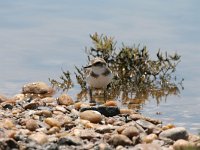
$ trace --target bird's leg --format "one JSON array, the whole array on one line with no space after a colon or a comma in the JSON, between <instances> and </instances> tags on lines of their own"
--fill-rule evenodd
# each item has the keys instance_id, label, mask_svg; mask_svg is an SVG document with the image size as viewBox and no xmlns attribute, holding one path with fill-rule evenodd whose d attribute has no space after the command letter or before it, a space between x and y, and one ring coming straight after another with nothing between
<instances>
[{"instance_id":1,"label":"bird's leg","mask_svg":"<svg viewBox=\"0 0 200 150\"><path fill-rule=\"evenodd\" d=\"M103 90L104 94L104 101L105 103L107 98L106 89Z\"/></svg>"},{"instance_id":2,"label":"bird's leg","mask_svg":"<svg viewBox=\"0 0 200 150\"><path fill-rule=\"evenodd\" d=\"M89 92L90 102L92 103L96 102L93 100L92 94L92 90L91 87L88 87Z\"/></svg>"}]
</instances>

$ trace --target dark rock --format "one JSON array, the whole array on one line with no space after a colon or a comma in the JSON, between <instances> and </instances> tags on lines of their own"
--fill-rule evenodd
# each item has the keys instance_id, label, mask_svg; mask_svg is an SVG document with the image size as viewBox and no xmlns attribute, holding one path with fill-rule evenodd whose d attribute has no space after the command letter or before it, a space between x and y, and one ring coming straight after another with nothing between
<instances>
[{"instance_id":1,"label":"dark rock","mask_svg":"<svg viewBox=\"0 0 200 150\"><path fill-rule=\"evenodd\" d=\"M59 144L53 143L49 143L44 146L45 147L44 150L59 150L58 145Z\"/></svg>"},{"instance_id":2,"label":"dark rock","mask_svg":"<svg viewBox=\"0 0 200 150\"><path fill-rule=\"evenodd\" d=\"M120 109L118 107L112 106L107 107L105 106L100 106L99 108L98 106L98 111L102 114L107 117L110 117L120 114Z\"/></svg>"},{"instance_id":3,"label":"dark rock","mask_svg":"<svg viewBox=\"0 0 200 150\"><path fill-rule=\"evenodd\" d=\"M5 109L13 109L13 105L8 103L5 104L1 106Z\"/></svg>"},{"instance_id":4,"label":"dark rock","mask_svg":"<svg viewBox=\"0 0 200 150\"><path fill-rule=\"evenodd\" d=\"M30 104L25 104L24 107L24 109L38 109L36 108L40 105L37 103L28 103Z\"/></svg>"},{"instance_id":5,"label":"dark rock","mask_svg":"<svg viewBox=\"0 0 200 150\"><path fill-rule=\"evenodd\" d=\"M7 139L1 139L0 144L0 149L5 150L6 150L9 149L7 150L12 149L19 149L19 146L17 142L13 139L9 139L11 138Z\"/></svg>"},{"instance_id":6,"label":"dark rock","mask_svg":"<svg viewBox=\"0 0 200 150\"><path fill-rule=\"evenodd\" d=\"M181 127L178 127L170 129L164 131L159 134L159 138L162 139L170 139L174 141L178 140L179 139L183 139L187 140L189 136L188 133L185 128Z\"/></svg>"},{"instance_id":7,"label":"dark rock","mask_svg":"<svg viewBox=\"0 0 200 150\"><path fill-rule=\"evenodd\" d=\"M97 106L93 106L91 107L85 107L80 109L81 112L88 110L94 110L99 112L105 116L108 117L110 117L120 114L120 109L118 107L112 106L101 106L95 107Z\"/></svg>"},{"instance_id":8,"label":"dark rock","mask_svg":"<svg viewBox=\"0 0 200 150\"><path fill-rule=\"evenodd\" d=\"M76 145L81 145L81 140L79 138L70 136L68 136L66 137L60 138L58 142L58 145L73 145L78 146Z\"/></svg>"}]
</instances>

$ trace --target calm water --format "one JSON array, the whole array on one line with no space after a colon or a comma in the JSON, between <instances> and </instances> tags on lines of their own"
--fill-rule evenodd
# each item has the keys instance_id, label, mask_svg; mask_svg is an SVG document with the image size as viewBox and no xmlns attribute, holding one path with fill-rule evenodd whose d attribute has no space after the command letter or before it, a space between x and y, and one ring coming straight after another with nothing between
<instances>
[{"instance_id":1,"label":"calm water","mask_svg":"<svg viewBox=\"0 0 200 150\"><path fill-rule=\"evenodd\" d=\"M152 55L156 53L159 48L163 51L177 52L182 56L181 61L177 69L177 75L184 78L184 89L179 96L171 96L157 105L155 100L151 98L147 101L142 110L143 113L149 116L162 119L165 123L173 123L178 126L182 125L194 133L198 133L200 129L200 92L199 88L200 78L199 80L200 72L199 68L200 58L200 53L199 49L200 45L200 28L200 17L199 0L183 0L167 1L156 0L146 1L142 0L138 1L130 0L125 1L113 0L108 1L104 0L99 1L87 0L82 1L58 0L34 0L4 1L0 0L0 62L0 93L9 96L19 93L23 84L34 81L43 81L48 82L48 78L58 78L61 73L61 68L73 71L74 65L80 66L86 63L86 56L84 52L85 46L90 47L92 43L88 35L96 32L112 36L118 41L117 47L120 47L122 42L128 45L139 44L139 42L141 46L146 45ZM68 92L73 98L79 90L79 87ZM161 115L156 115L156 112L161 112Z\"/></svg>"}]
</instances>

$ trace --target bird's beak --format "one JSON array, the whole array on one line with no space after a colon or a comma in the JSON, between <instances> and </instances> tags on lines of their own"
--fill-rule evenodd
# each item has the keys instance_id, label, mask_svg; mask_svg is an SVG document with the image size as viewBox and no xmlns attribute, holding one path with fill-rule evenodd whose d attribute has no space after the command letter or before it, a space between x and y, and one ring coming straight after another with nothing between
<instances>
[{"instance_id":1,"label":"bird's beak","mask_svg":"<svg viewBox=\"0 0 200 150\"><path fill-rule=\"evenodd\" d=\"M93 66L91 65L84 67L86 69L87 68L91 68Z\"/></svg>"}]
</instances>

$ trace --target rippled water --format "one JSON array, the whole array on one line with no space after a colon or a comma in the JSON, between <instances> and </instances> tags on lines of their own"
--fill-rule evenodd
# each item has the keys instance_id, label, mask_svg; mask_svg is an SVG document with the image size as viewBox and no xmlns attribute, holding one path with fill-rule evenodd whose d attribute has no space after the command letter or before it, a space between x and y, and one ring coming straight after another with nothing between
<instances>
[{"instance_id":1,"label":"rippled water","mask_svg":"<svg viewBox=\"0 0 200 150\"><path fill-rule=\"evenodd\" d=\"M185 79L184 84L184 89L179 96L171 96L163 99L158 106L155 99L151 98L145 104L141 111L146 115L161 119L167 123L173 123L178 126L182 125L188 128L192 133L198 133L200 129L200 92L199 88L200 78L199 80L200 72L199 68L200 58L200 53L199 49L200 45L200 28L199 10L200 1L196 0L185 0L165 1L154 0L150 1L134 1L130 0L126 1L113 0L107 1L96 1L90 0L80 1L60 0L56 1L52 0L36 0L32 1L22 0L17 1L11 0L9 1L0 1L0 71L0 93L10 96L19 93L23 84L34 81L43 81L48 82L48 78L58 78L61 73L61 69L73 71L75 65L80 66L86 63L85 46L90 47L92 43L89 38L89 34L93 34L94 32L103 33L109 36L113 36L118 42L116 47L120 47L123 41L126 45L140 44L141 46L146 45L152 55L156 53L159 48L163 51L173 52L177 52L182 56L181 61L177 69L177 76ZM73 98L79 90L78 87L68 92ZM162 113L156 116L156 112Z\"/></svg>"}]
</instances>

